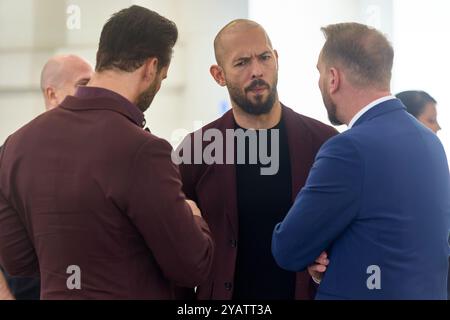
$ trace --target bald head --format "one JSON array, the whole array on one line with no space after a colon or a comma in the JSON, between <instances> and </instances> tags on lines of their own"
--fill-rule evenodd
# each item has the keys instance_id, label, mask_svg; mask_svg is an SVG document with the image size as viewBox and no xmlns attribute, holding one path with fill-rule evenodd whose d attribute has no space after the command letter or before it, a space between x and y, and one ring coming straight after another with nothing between
<instances>
[{"instance_id":1,"label":"bald head","mask_svg":"<svg viewBox=\"0 0 450 320\"><path fill-rule=\"evenodd\" d=\"M51 58L45 65L41 73L41 78L40 85L44 96L46 108L48 110L58 106L64 99L68 95L73 95L79 85L84 85L89 81L93 71L92 67L86 61L79 57L74 55L59 55Z\"/></svg>"},{"instance_id":2,"label":"bald head","mask_svg":"<svg viewBox=\"0 0 450 320\"><path fill-rule=\"evenodd\" d=\"M239 19L231 22L221 29L214 41L214 47L217 64L210 66L210 72L215 81L222 87L227 87L234 111L259 119L264 118L269 114L273 115L280 111L281 107L278 100L277 88L278 76L278 53L273 48L270 39L262 26L252 20ZM270 124L276 123L274 116ZM253 125L260 127L261 123Z\"/></svg>"},{"instance_id":3,"label":"bald head","mask_svg":"<svg viewBox=\"0 0 450 320\"><path fill-rule=\"evenodd\" d=\"M244 34L249 31L254 29L259 30L263 33L271 49L272 48L272 44L266 32L262 26L256 22L251 20L245 19L237 19L230 22L222 28L216 36L214 40L214 48L216 61L219 66L222 66L224 57L227 53L227 51L230 45L228 39L236 35Z\"/></svg>"}]
</instances>

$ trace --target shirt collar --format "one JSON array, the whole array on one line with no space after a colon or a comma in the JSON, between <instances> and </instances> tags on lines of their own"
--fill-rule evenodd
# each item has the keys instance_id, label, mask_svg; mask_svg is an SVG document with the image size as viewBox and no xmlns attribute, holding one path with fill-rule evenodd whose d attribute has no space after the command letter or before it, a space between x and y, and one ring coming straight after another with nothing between
<instances>
[{"instance_id":1,"label":"shirt collar","mask_svg":"<svg viewBox=\"0 0 450 320\"><path fill-rule=\"evenodd\" d=\"M144 114L137 106L121 95L113 91L103 88L97 87L79 86L74 96L78 98L86 99L87 98L108 98L113 99L119 102L128 112L132 119L138 126L143 127L145 126L146 122Z\"/></svg>"},{"instance_id":2,"label":"shirt collar","mask_svg":"<svg viewBox=\"0 0 450 320\"><path fill-rule=\"evenodd\" d=\"M353 117L348 126L348 129L351 129L360 117L368 111L379 104L397 98L394 96L390 95L378 99L370 103L362 109Z\"/></svg>"}]
</instances>

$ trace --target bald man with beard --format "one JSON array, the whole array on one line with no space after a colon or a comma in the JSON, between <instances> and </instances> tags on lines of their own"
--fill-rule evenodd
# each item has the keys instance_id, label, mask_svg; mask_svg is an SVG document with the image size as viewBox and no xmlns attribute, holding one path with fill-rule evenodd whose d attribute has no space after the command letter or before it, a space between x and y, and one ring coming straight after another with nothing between
<instances>
[{"instance_id":1,"label":"bald man with beard","mask_svg":"<svg viewBox=\"0 0 450 320\"><path fill-rule=\"evenodd\" d=\"M207 282L197 288L197 299L234 299L238 300L281 299L311 299L315 292L315 286L308 272L287 272L278 267L271 254L271 241L273 228L286 214L304 183L319 148L327 139L336 134L336 130L320 122L297 113L280 102L277 91L278 73L278 55L263 27L254 21L239 19L229 23L215 36L214 47L217 64L211 66L210 72L217 84L228 89L232 108L220 118L202 128L198 133L205 136L202 140L211 141L205 135L218 130L224 138L230 130L259 137L256 145L245 140L245 154L239 154L240 149L230 150L226 149L223 159L227 159L226 164L191 161L182 162L180 166L183 182L183 189L188 197L196 201L211 229L216 245L212 273ZM274 171L267 175L261 174L267 167L260 158L256 164L249 160L244 163L230 164L226 155L232 154L255 160L264 146L270 155L279 154L279 162ZM190 147L194 159L196 148L192 148L191 142L195 140L194 134L190 134L178 150L186 151ZM202 152L211 148L211 142L203 142ZM268 137L264 142L262 137L266 132Z\"/></svg>"},{"instance_id":2,"label":"bald man with beard","mask_svg":"<svg viewBox=\"0 0 450 320\"><path fill-rule=\"evenodd\" d=\"M69 95L73 95L78 86L85 85L90 81L93 70L89 63L80 57L73 55L58 55L50 58L43 67L41 74L40 85L45 104L45 108L47 111L56 107ZM11 300L15 299L22 300L34 300L39 299L40 291L40 280L36 278L11 277L7 274L3 275L0 268L0 300Z\"/></svg>"}]
</instances>

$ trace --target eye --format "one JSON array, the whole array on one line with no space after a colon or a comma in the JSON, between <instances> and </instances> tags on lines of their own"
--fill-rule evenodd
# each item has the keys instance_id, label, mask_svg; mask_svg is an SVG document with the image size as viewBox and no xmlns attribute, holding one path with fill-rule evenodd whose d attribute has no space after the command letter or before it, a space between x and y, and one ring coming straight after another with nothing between
<instances>
[{"instance_id":1,"label":"eye","mask_svg":"<svg viewBox=\"0 0 450 320\"><path fill-rule=\"evenodd\" d=\"M88 84L86 83L88 83L90 79L85 79L81 80L76 84L77 88L79 86L84 86Z\"/></svg>"},{"instance_id":2,"label":"eye","mask_svg":"<svg viewBox=\"0 0 450 320\"><path fill-rule=\"evenodd\" d=\"M263 61L267 61L271 59L272 57L272 55L268 52L266 52L264 53L259 56L259 60Z\"/></svg>"},{"instance_id":3,"label":"eye","mask_svg":"<svg viewBox=\"0 0 450 320\"><path fill-rule=\"evenodd\" d=\"M235 65L235 67L239 67L243 66L247 64L247 61L245 60L240 60L242 61L238 61Z\"/></svg>"}]
</instances>

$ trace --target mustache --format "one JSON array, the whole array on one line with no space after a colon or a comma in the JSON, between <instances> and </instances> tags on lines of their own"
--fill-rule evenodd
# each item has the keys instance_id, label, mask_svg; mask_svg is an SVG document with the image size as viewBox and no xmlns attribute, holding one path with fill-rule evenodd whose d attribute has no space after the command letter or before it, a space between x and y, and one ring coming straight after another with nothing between
<instances>
[{"instance_id":1,"label":"mustache","mask_svg":"<svg viewBox=\"0 0 450 320\"><path fill-rule=\"evenodd\" d=\"M245 92L247 93L247 92L252 90L256 88L257 87L264 87L268 89L270 89L270 85L268 83L261 79L257 79L253 81L252 82L249 86L245 88Z\"/></svg>"}]
</instances>

